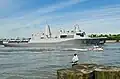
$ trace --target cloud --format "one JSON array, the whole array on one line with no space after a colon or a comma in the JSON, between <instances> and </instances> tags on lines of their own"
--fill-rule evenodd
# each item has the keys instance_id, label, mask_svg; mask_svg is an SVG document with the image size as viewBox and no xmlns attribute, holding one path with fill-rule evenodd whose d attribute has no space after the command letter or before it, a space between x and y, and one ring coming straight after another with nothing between
<instances>
[{"instance_id":1,"label":"cloud","mask_svg":"<svg viewBox=\"0 0 120 79\"><path fill-rule=\"evenodd\" d=\"M29 23L30 24L29 25L40 24L40 22L43 23L41 22L45 22L45 20L52 19L53 17L51 17L48 15L58 10L71 6L75 4L77 4L81 2L87 1L89 0L68 0L70 1L65 1L58 4L51 5L44 8L41 8L37 10L22 16L21 19L22 20L27 20L29 22L31 21L33 23ZM59 17L60 16L56 16L54 17ZM28 23L26 24L28 25Z\"/></svg>"},{"instance_id":2,"label":"cloud","mask_svg":"<svg viewBox=\"0 0 120 79\"><path fill-rule=\"evenodd\" d=\"M61 22L58 22L58 25L60 26L59 24L62 23L63 24L62 27L70 28L68 27L71 26L77 23L78 24L79 24L81 29L86 31L90 33L114 33L112 32L117 33L119 33L120 26L119 22L120 24L120 6L118 5L111 5L113 6L105 7L104 9L104 7L91 10L87 10L83 12L79 11L81 12L71 12L70 14L66 13L66 15L64 14L65 16L61 18L58 18L52 21L54 22L51 23L56 23L55 20L59 20Z\"/></svg>"},{"instance_id":3,"label":"cloud","mask_svg":"<svg viewBox=\"0 0 120 79\"><path fill-rule=\"evenodd\" d=\"M42 14L56 11L57 10L67 7L72 5L77 4L81 2L87 1L89 0L71 0L67 2L61 2L60 4L52 5L50 8L49 6L46 8L39 9L38 12L40 12L40 14Z\"/></svg>"},{"instance_id":4,"label":"cloud","mask_svg":"<svg viewBox=\"0 0 120 79\"><path fill-rule=\"evenodd\" d=\"M58 14L56 12L62 9L67 9L67 7L72 6L76 4L83 4L81 3L89 0L70 0L68 1L62 2L58 4L50 5L43 8L40 8L36 10L32 10L32 11L28 13L26 12L24 15L17 17L4 18L0 19L0 29L4 29L7 31L2 31L2 34L3 32L5 36L12 36L14 37L19 36L23 37L24 36L29 36L32 34L30 33L37 32L43 30L43 26L45 26L46 22L46 21L54 28L61 28L59 27L67 28L71 28L75 23L79 24L81 29L89 33L95 32L96 33L103 33L108 32L113 33L111 32L119 33L118 28L120 29L119 25L120 19L119 20L120 14L120 5L116 5L104 6L98 8L90 9L84 9L84 11L81 10L77 11L69 12L65 12Z\"/></svg>"},{"instance_id":5,"label":"cloud","mask_svg":"<svg viewBox=\"0 0 120 79\"><path fill-rule=\"evenodd\" d=\"M21 7L22 6L24 5L18 0L0 0L0 19L3 18L8 17L13 15L13 13L16 13Z\"/></svg>"},{"instance_id":6,"label":"cloud","mask_svg":"<svg viewBox=\"0 0 120 79\"><path fill-rule=\"evenodd\" d=\"M20 31L18 32L22 32L21 28L22 29L23 29L27 27L34 27L32 29L38 25L46 22L46 20L50 20L54 17L48 15L50 14L47 13L51 13L66 7L68 7L78 3L81 2L88 1L86 0L68 0L70 1L65 1L58 4L56 4L42 8L40 8L34 11L34 10L29 13L26 12L24 15L17 17L16 17L0 18L0 26L1 26L0 28L2 29L7 28L6 31L10 36L10 31L12 35L13 30L14 31L16 31L13 33ZM5 10L3 13L3 14L6 13L10 13L11 9L13 12L14 8L12 7L18 7L15 9L19 9L22 5L23 4L18 0L16 0L20 2L20 3L21 4L17 5L18 3L14 2L14 0L5 0L4 2L4 6L3 4L4 7L0 7L1 8L5 8L9 10L10 11ZM60 16L56 16L56 18L58 17ZM47 16L44 15L46 14ZM32 28L28 28L30 29ZM3 33L5 33L4 31ZM8 6L5 6L6 5ZM47 17L48 16L50 17Z\"/></svg>"},{"instance_id":7,"label":"cloud","mask_svg":"<svg viewBox=\"0 0 120 79\"><path fill-rule=\"evenodd\" d=\"M32 11L23 15L23 16L17 17L16 18L6 18L6 19L3 19L4 18L0 19L1 22L3 23L3 22L11 23L11 24L14 23L14 21L18 20L17 21L21 21L21 22L30 22L32 20L33 21L38 18L37 17L39 17L39 16L42 17L43 16L43 14L45 15L45 13L50 13L50 12L53 12L55 11L67 7L67 6L70 6L79 3L80 1L79 0L70 0L70 1L62 2L58 4L51 5L44 8L40 8L41 9L35 10L35 11ZM10 6L10 4L15 5L16 3L13 3L13 4L9 2L12 2L13 0L5 0L4 2L8 2ZM22 6L22 4L18 6ZM82 1L85 1L85 0L82 0ZM13 6L13 7L16 7L16 6ZM42 16L39 15L42 15ZM10 7L8 6L8 7ZM6 3L7 4L7 3ZM10 8L9 9L10 9Z\"/></svg>"}]
</instances>

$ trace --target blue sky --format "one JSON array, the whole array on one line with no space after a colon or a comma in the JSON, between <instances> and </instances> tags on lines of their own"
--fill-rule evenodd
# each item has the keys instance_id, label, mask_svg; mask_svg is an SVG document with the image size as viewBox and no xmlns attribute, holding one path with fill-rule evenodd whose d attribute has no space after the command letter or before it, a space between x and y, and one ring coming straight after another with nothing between
<instances>
[{"instance_id":1,"label":"blue sky","mask_svg":"<svg viewBox=\"0 0 120 79\"><path fill-rule=\"evenodd\" d=\"M92 33L120 33L120 0L0 0L0 36L1 38L14 37L20 36L21 37L27 37L31 36L31 34L35 32L43 31L44 28L46 24L46 22L50 25L54 32L56 28L57 29L62 28L68 29L72 28L75 24L79 24L81 29L82 30L83 30L89 34Z\"/></svg>"}]
</instances>

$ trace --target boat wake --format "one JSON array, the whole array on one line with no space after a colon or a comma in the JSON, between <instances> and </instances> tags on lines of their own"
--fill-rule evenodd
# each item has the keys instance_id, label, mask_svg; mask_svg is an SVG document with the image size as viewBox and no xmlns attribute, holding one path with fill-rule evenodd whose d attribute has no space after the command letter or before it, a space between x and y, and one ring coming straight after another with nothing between
<instances>
[{"instance_id":1,"label":"boat wake","mask_svg":"<svg viewBox=\"0 0 120 79\"><path fill-rule=\"evenodd\" d=\"M66 48L52 47L42 47L44 48L40 47L42 48L36 47L38 48L34 47L28 48L27 46L26 48L24 47L25 48L21 47L22 48L16 47L8 47L0 48L0 52L9 52L22 51L26 51L35 52L48 51L79 51L83 52L92 51L103 51L103 48L96 46L88 48Z\"/></svg>"},{"instance_id":2,"label":"boat wake","mask_svg":"<svg viewBox=\"0 0 120 79\"><path fill-rule=\"evenodd\" d=\"M82 48L81 49L75 48L66 48L68 49L63 49L63 51L84 51L82 52L88 51L88 49Z\"/></svg>"},{"instance_id":3,"label":"boat wake","mask_svg":"<svg viewBox=\"0 0 120 79\"><path fill-rule=\"evenodd\" d=\"M1 47L0 52L11 52L22 51L26 51L35 52L48 51L55 51L57 49L53 48L2 48Z\"/></svg>"},{"instance_id":4,"label":"boat wake","mask_svg":"<svg viewBox=\"0 0 120 79\"><path fill-rule=\"evenodd\" d=\"M71 48L63 49L63 51L81 51L85 52L90 51L101 51L105 50L101 47L97 46L92 46L94 47L86 48Z\"/></svg>"}]
</instances>

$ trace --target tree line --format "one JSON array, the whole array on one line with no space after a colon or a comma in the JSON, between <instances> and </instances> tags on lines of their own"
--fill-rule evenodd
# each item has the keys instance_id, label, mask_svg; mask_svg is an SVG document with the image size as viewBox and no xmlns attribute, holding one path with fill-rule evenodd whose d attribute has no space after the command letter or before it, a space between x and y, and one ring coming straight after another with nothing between
<instances>
[{"instance_id":1,"label":"tree line","mask_svg":"<svg viewBox=\"0 0 120 79\"><path fill-rule=\"evenodd\" d=\"M98 34L100 35L96 34L87 35L90 37L107 37L108 40L120 40L120 34Z\"/></svg>"}]
</instances>

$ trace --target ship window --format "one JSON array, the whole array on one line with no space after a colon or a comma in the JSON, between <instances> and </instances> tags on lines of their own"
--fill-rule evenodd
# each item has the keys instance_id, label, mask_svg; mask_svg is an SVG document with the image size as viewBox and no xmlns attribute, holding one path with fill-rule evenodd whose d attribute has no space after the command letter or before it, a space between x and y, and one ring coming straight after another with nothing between
<instances>
[{"instance_id":1,"label":"ship window","mask_svg":"<svg viewBox=\"0 0 120 79\"><path fill-rule=\"evenodd\" d=\"M19 41L9 41L9 43L19 43Z\"/></svg>"},{"instance_id":2,"label":"ship window","mask_svg":"<svg viewBox=\"0 0 120 79\"><path fill-rule=\"evenodd\" d=\"M44 39L44 37L41 37L41 39Z\"/></svg>"},{"instance_id":3,"label":"ship window","mask_svg":"<svg viewBox=\"0 0 120 79\"><path fill-rule=\"evenodd\" d=\"M21 41L19 42L21 43L28 43L28 40L23 40Z\"/></svg>"},{"instance_id":4,"label":"ship window","mask_svg":"<svg viewBox=\"0 0 120 79\"><path fill-rule=\"evenodd\" d=\"M66 38L68 36L66 35L61 35L60 38Z\"/></svg>"},{"instance_id":5,"label":"ship window","mask_svg":"<svg viewBox=\"0 0 120 79\"><path fill-rule=\"evenodd\" d=\"M80 35L80 33L76 33L76 35Z\"/></svg>"},{"instance_id":6,"label":"ship window","mask_svg":"<svg viewBox=\"0 0 120 79\"><path fill-rule=\"evenodd\" d=\"M80 36L83 37L84 37L84 34L82 32Z\"/></svg>"},{"instance_id":7,"label":"ship window","mask_svg":"<svg viewBox=\"0 0 120 79\"><path fill-rule=\"evenodd\" d=\"M81 35L79 36L84 37L84 33L76 33L76 35Z\"/></svg>"}]
</instances>

